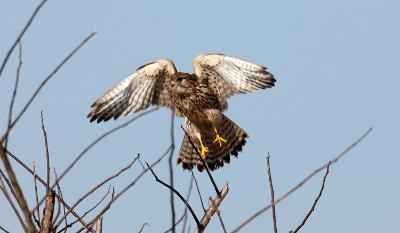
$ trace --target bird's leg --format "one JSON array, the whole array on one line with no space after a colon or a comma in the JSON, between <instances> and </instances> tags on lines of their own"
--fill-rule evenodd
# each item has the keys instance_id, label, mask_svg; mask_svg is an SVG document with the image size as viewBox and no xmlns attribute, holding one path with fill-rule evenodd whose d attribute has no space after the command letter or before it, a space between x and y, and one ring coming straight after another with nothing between
<instances>
[{"instance_id":1,"label":"bird's leg","mask_svg":"<svg viewBox=\"0 0 400 233\"><path fill-rule=\"evenodd\" d=\"M200 139L201 147L201 156L204 160L206 156L207 151L208 152L209 152L208 147L204 146L204 144L202 142L201 137L198 139Z\"/></svg>"},{"instance_id":2,"label":"bird's leg","mask_svg":"<svg viewBox=\"0 0 400 233\"><path fill-rule=\"evenodd\" d=\"M214 139L213 143L219 143L220 146L222 146L222 142L226 143L227 142L226 139L225 139L221 136L219 135L217 130L214 126L214 130L216 134L216 138Z\"/></svg>"}]
</instances>

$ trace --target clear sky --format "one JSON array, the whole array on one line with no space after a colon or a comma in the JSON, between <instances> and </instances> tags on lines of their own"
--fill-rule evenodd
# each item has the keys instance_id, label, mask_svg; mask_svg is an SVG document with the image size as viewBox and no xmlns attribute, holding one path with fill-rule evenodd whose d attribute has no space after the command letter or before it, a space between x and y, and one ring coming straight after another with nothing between
<instances>
[{"instance_id":1,"label":"clear sky","mask_svg":"<svg viewBox=\"0 0 400 233\"><path fill-rule=\"evenodd\" d=\"M16 101L16 111L20 109L37 86L65 55L87 35L96 29L99 33L62 68L39 95L11 135L10 148L30 165L35 160L41 175L45 177L45 166L43 140L40 125L40 110L44 111L49 140L52 166L61 172L84 147L100 134L130 118L99 124L90 124L86 118L91 103L108 88L141 65L157 59L171 58L180 71L192 72L192 60L198 53L217 52L245 59L267 67L277 78L277 86L271 89L231 98L227 115L247 131L250 137L243 153L229 165L213 173L220 187L229 181L230 192L220 208L229 232L245 219L270 201L265 160L266 154L270 152L276 196L280 196L313 170L338 154L371 126L375 129L366 139L331 169L324 193L315 211L302 232L394 232L398 227L398 214L400 209L399 134L400 130L399 91L400 18L398 1L341 0L333 1L244 1L240 3L232 1L154 1L50 1L43 8L23 39L23 63L19 92ZM96 183L123 167L138 153L148 162L154 161L169 145L170 110L162 109L137 121L128 127L109 137L92 149L61 183L65 199L71 203ZM119 200L105 216L104 225L105 232L136 232L145 221L150 225L143 232L162 232L170 227L169 191L154 181L148 173L139 183ZM0 8L0 58L2 59L39 1L3 1ZM277 215L280 232L286 232L298 225L310 207L319 190L322 175L308 183L299 191L277 206ZM0 79L0 132L5 130L9 103L17 62L17 53L14 53ZM16 218L2 196L0 200L0 224L13 232L21 231ZM272 232L271 212L267 212L246 227L241 232ZM14 164L30 205L34 204L33 179ZM143 169L137 163L133 169L111 183L118 192ZM190 174L175 165L176 188L186 194L190 178ZM207 175L196 172L204 197L214 196ZM106 186L77 210L81 213L98 201L106 191ZM168 180L168 163L165 159L155 170L161 179ZM175 133L178 147L183 136L180 126L182 119L176 119ZM190 201L199 216L202 212L197 195L194 193ZM213 219L206 232L222 232L217 219ZM182 214L183 205L177 200L177 218ZM190 218L190 223L194 228L194 221Z\"/></svg>"}]
</instances>

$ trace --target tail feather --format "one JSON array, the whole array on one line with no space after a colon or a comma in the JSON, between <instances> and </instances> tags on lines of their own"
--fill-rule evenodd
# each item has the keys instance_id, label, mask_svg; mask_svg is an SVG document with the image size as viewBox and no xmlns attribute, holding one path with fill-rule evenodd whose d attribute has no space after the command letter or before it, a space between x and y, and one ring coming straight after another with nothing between
<instances>
[{"instance_id":1,"label":"tail feather","mask_svg":"<svg viewBox=\"0 0 400 233\"><path fill-rule=\"evenodd\" d=\"M213 128L206 131L201 131L193 124L189 127L186 128L188 135L185 135L181 147L177 164L182 163L183 168L191 170L195 165L201 172L204 168L203 163L199 157L199 155L201 148L200 140L196 137L194 132L199 132L203 143L208 148L209 152L206 154L205 161L208 167L212 170L219 168L230 162L230 155L237 157L242 148L246 144L247 133L227 117L222 114L223 122L218 129L218 134L226 140L221 146L217 143L213 142L216 135ZM197 153L189 141L191 140L196 147Z\"/></svg>"}]
</instances>

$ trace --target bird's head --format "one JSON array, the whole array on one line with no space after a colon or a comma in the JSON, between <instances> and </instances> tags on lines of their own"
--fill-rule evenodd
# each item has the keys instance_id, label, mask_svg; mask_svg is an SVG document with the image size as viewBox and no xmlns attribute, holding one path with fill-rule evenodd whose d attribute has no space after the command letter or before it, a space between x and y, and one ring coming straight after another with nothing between
<instances>
[{"instance_id":1,"label":"bird's head","mask_svg":"<svg viewBox=\"0 0 400 233\"><path fill-rule=\"evenodd\" d=\"M191 75L192 74L178 72L172 75L170 81L170 90L176 94L180 95L184 95L191 92L192 87L194 87L195 78Z\"/></svg>"}]
</instances>

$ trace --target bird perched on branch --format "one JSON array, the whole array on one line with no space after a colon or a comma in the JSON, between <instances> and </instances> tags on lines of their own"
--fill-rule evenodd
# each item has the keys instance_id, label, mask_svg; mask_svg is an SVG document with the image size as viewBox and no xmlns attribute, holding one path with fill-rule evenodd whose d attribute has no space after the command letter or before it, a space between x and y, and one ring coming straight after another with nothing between
<instances>
[{"instance_id":1,"label":"bird perched on branch","mask_svg":"<svg viewBox=\"0 0 400 233\"><path fill-rule=\"evenodd\" d=\"M195 165L201 172L204 168L199 155L203 158L211 170L223 166L225 162L230 163L230 155L237 156L246 142L247 133L222 113L228 108L227 99L237 93L246 93L261 89L273 87L275 82L272 74L266 71L266 68L243 60L221 54L205 54L197 56L194 60L194 74L178 72L172 60L160 60L141 66L134 73L122 80L106 92L91 105L92 109L88 116L91 122L97 120L97 122L106 121L112 118L116 119L122 116L147 108L151 105L164 106L168 107L178 116L185 117L185 135L179 153L178 163L182 163L183 169L192 169ZM196 148L192 147L192 142Z\"/></svg>"}]
</instances>

